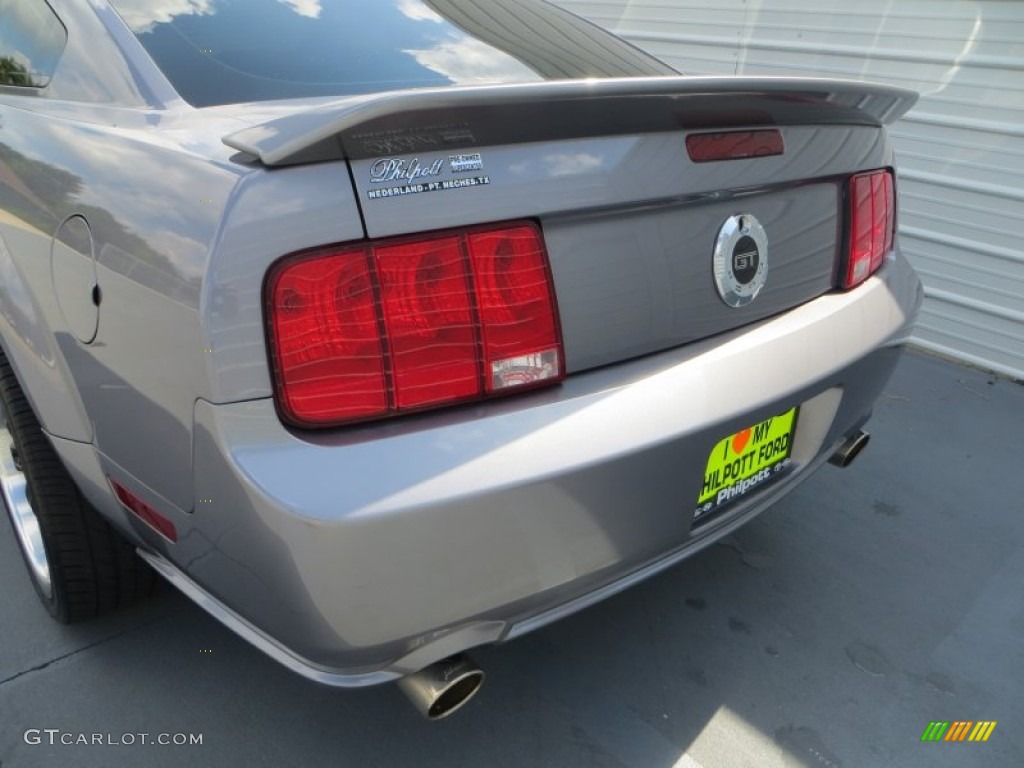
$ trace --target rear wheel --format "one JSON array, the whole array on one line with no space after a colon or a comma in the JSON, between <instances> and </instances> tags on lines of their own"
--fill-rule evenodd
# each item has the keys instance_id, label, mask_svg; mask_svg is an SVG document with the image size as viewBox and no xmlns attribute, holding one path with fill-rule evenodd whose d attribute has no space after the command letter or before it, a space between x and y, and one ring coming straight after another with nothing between
<instances>
[{"instance_id":1,"label":"rear wheel","mask_svg":"<svg viewBox=\"0 0 1024 768\"><path fill-rule=\"evenodd\" d=\"M81 621L128 604L153 590L154 573L136 555L133 548L89 505L73 482L41 428L5 357L0 352L0 492L36 592L51 615L62 623Z\"/></svg>"}]
</instances>

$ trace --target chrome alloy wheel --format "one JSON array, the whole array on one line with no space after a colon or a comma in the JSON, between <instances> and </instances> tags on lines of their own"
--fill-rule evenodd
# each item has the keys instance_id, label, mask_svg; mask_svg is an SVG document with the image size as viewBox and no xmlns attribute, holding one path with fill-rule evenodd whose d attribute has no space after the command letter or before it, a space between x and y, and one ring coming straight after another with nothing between
<instances>
[{"instance_id":1,"label":"chrome alloy wheel","mask_svg":"<svg viewBox=\"0 0 1024 768\"><path fill-rule=\"evenodd\" d=\"M33 578L45 599L51 599L53 595L50 566L43 539L38 518L29 499L27 480L19 462L13 438L8 428L6 414L0 406L0 488L5 506L12 521Z\"/></svg>"}]
</instances>

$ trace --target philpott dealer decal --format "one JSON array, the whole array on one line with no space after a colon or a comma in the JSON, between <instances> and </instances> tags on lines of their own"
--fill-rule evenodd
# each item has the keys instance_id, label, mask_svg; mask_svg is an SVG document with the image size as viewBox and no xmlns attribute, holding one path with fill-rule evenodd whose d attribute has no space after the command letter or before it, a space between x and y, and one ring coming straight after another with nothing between
<instances>
[{"instance_id":1,"label":"philpott dealer decal","mask_svg":"<svg viewBox=\"0 0 1024 768\"><path fill-rule=\"evenodd\" d=\"M369 189L366 194L370 200L490 185L489 176L463 176L458 178L438 179L448 170L451 174L483 171L483 161L480 153L449 156L447 168L443 157L425 162L417 158L409 159L385 158L375 161L370 168L370 183L375 184L388 184L398 182L407 182L396 186Z\"/></svg>"}]
</instances>

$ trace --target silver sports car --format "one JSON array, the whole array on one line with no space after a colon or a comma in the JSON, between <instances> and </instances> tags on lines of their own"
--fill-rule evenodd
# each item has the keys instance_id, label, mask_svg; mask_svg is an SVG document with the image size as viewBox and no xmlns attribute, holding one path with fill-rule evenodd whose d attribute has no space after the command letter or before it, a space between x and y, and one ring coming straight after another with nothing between
<instances>
[{"instance_id":1,"label":"silver sports car","mask_svg":"<svg viewBox=\"0 0 1024 768\"><path fill-rule=\"evenodd\" d=\"M896 175L886 127L913 105L916 94L891 87L824 79L685 77L621 40L540 0L0 0L0 487L36 591L58 621L85 619L147 593L156 571L230 628L297 673L330 686L360 686L396 680L431 718L449 714L474 693L483 674L462 652L519 636L602 599L701 550L783 497L825 461L847 465L868 440L862 428L893 369L921 302L921 286L896 245Z\"/></svg>"}]
</instances>

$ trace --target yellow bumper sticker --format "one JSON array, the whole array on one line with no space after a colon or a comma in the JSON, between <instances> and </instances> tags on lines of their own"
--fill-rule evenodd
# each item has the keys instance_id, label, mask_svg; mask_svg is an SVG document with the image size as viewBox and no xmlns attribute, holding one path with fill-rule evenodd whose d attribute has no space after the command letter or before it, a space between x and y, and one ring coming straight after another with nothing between
<instances>
[{"instance_id":1,"label":"yellow bumper sticker","mask_svg":"<svg viewBox=\"0 0 1024 768\"><path fill-rule=\"evenodd\" d=\"M725 504L744 496L785 472L791 465L790 456L797 408L785 412L722 439L711 452L706 467L702 489L697 504L696 516L700 517Z\"/></svg>"}]
</instances>

